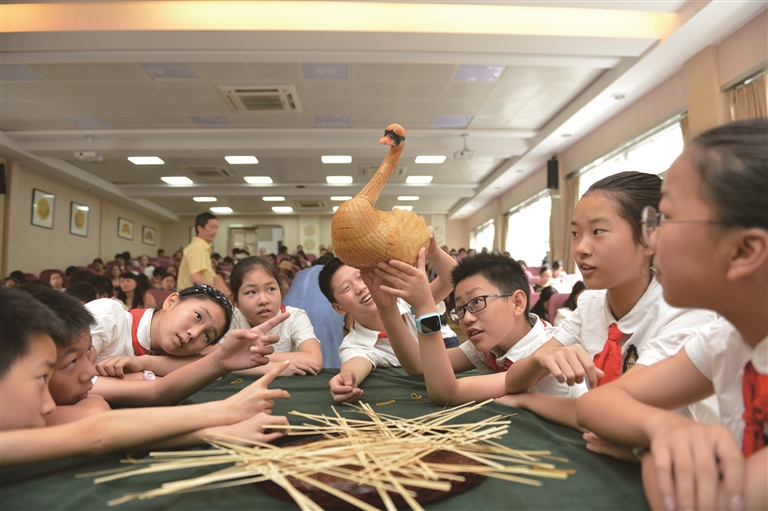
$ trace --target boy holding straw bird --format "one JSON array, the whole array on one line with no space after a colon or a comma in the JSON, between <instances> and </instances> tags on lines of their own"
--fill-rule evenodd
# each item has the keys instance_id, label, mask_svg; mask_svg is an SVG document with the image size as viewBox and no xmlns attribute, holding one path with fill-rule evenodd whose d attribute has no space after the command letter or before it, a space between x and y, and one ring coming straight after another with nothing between
<instances>
[{"instance_id":1,"label":"boy holding straw bird","mask_svg":"<svg viewBox=\"0 0 768 511\"><path fill-rule=\"evenodd\" d=\"M449 313L470 340L458 347L446 349L440 334L440 321L425 273L425 249L419 250L416 268L396 260L379 264L369 286L390 339L404 369L411 375L424 375L429 397L437 405L453 405L505 396L505 372L515 361L533 352L545 342L551 325L529 312L529 283L522 267L508 256L481 253L457 263L435 245L433 240L429 247L430 261L441 276L451 274L455 287L456 307ZM393 332L402 332L402 323L390 312L397 297L412 304L417 319L418 345ZM568 396L569 388L550 375L540 381L530 390L556 396ZM455 373L476 369L481 375L457 379Z\"/></svg>"}]
</instances>

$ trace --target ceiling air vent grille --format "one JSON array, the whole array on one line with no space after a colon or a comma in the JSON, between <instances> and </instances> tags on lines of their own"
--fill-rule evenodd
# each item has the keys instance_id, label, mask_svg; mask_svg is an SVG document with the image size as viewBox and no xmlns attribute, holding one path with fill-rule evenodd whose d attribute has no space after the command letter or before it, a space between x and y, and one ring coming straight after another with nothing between
<instances>
[{"instance_id":1,"label":"ceiling air vent grille","mask_svg":"<svg viewBox=\"0 0 768 511\"><path fill-rule=\"evenodd\" d=\"M219 86L218 88L230 107L236 112L302 112L302 111L294 85L286 85L282 86Z\"/></svg>"},{"instance_id":2,"label":"ceiling air vent grille","mask_svg":"<svg viewBox=\"0 0 768 511\"><path fill-rule=\"evenodd\" d=\"M379 167L380 166L374 165L359 165L359 175L368 177L373 176ZM405 166L397 166L393 173L394 176L401 176L405 174L406 168Z\"/></svg>"},{"instance_id":3,"label":"ceiling air vent grille","mask_svg":"<svg viewBox=\"0 0 768 511\"><path fill-rule=\"evenodd\" d=\"M225 167L217 166L179 166L179 169L190 175L197 177L211 178L220 177L232 177L233 173Z\"/></svg>"},{"instance_id":4,"label":"ceiling air vent grille","mask_svg":"<svg viewBox=\"0 0 768 511\"><path fill-rule=\"evenodd\" d=\"M302 200L304 201L297 201L296 204L297 208L303 210L318 210L325 209L329 206L323 201Z\"/></svg>"}]
</instances>

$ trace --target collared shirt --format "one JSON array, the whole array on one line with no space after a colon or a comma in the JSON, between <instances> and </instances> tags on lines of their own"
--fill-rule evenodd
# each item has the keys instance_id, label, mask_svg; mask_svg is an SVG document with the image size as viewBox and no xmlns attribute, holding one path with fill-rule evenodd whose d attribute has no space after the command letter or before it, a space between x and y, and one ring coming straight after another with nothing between
<instances>
[{"instance_id":1,"label":"collared shirt","mask_svg":"<svg viewBox=\"0 0 768 511\"><path fill-rule=\"evenodd\" d=\"M736 328L725 319L721 318L700 328L685 345L686 354L702 375L712 382L719 407L721 424L730 430L741 446L745 424L742 416L744 412L744 403L742 395L742 384L744 368L748 361L752 362L754 368L760 374L768 374L768 336L754 347L746 343Z\"/></svg>"},{"instance_id":2,"label":"collared shirt","mask_svg":"<svg viewBox=\"0 0 768 511\"><path fill-rule=\"evenodd\" d=\"M99 362L111 356L134 356L131 331L133 323L133 319L130 313L124 310L121 302L107 298L103 298L86 303L85 308L95 317L95 322L91 327L91 333L92 343L97 354L96 362ZM150 327L154 309L147 309L139 322L137 333L138 340L142 347L151 352L150 333Z\"/></svg>"},{"instance_id":3,"label":"collared shirt","mask_svg":"<svg viewBox=\"0 0 768 511\"><path fill-rule=\"evenodd\" d=\"M297 352L300 344L308 339L316 338L315 332L307 314L302 309L289 306L285 306L286 312L291 313L289 317L281 323L269 330L268 334L278 334L280 338L278 342L272 345L275 353ZM238 308L235 308L233 314L232 325L230 332L235 329L252 329L251 325Z\"/></svg>"},{"instance_id":4,"label":"collared shirt","mask_svg":"<svg viewBox=\"0 0 768 511\"><path fill-rule=\"evenodd\" d=\"M693 330L716 319L716 313L700 309L683 309L671 307L663 300L662 286L653 278L645 292L628 314L616 321L607 302L605 290L592 290L583 292L578 298L578 307L564 323L552 331L551 338L555 338L565 346L578 343L583 346L591 358L602 351L607 339L607 333L610 325L615 323L625 336L622 342L623 373L627 371L636 363L647 366L674 355L681 349L683 344L690 336Z\"/></svg>"},{"instance_id":5,"label":"collared shirt","mask_svg":"<svg viewBox=\"0 0 768 511\"><path fill-rule=\"evenodd\" d=\"M503 367L506 359L515 362L531 354L550 338L549 332L553 329L550 325L545 326L536 314L530 313L530 319L536 322L528 333L504 353L500 355L494 349L493 353L496 358L496 362L499 367ZM550 373L529 390L558 397L569 397L569 386L565 383L559 383ZM461 344L460 348L481 374L491 374L495 372L488 367L488 358L489 352L479 352L471 341L466 341Z\"/></svg>"},{"instance_id":6,"label":"collared shirt","mask_svg":"<svg viewBox=\"0 0 768 511\"><path fill-rule=\"evenodd\" d=\"M372 363L374 368L381 367L400 367L401 365L394 352L388 338L380 335L382 332L370 330L359 323L355 322L339 348L339 356L342 364L354 357L362 357L367 359ZM400 314L406 318L406 323L413 336L413 343L417 342L417 333L414 329L415 321L410 311L410 305L398 298L397 303Z\"/></svg>"},{"instance_id":7,"label":"collared shirt","mask_svg":"<svg viewBox=\"0 0 768 511\"><path fill-rule=\"evenodd\" d=\"M212 249L211 245L206 241L196 235L190 244L183 250L183 258L179 267L177 287L180 290L184 289L193 285L191 275L197 273L201 273L204 279L211 285L213 285L215 272L211 261Z\"/></svg>"}]
</instances>

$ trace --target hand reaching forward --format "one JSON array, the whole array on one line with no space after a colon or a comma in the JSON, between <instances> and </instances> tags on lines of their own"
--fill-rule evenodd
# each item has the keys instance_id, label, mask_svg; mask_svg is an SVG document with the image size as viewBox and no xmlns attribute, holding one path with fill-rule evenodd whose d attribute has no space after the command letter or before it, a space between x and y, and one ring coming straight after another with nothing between
<instances>
[{"instance_id":1,"label":"hand reaching forward","mask_svg":"<svg viewBox=\"0 0 768 511\"><path fill-rule=\"evenodd\" d=\"M425 249L420 247L415 268L401 261L393 260L388 263L378 263L376 270L376 275L382 278L389 285L380 287L381 291L394 297L402 298L417 310L422 307L434 309L435 305L433 300L425 270Z\"/></svg>"},{"instance_id":2,"label":"hand reaching forward","mask_svg":"<svg viewBox=\"0 0 768 511\"><path fill-rule=\"evenodd\" d=\"M275 404L274 399L290 399L290 395L287 391L280 389L269 389L268 386L288 365L288 361L276 364L276 367L271 370L258 380L236 394L221 402L232 415L238 420L233 422L239 422L260 413L270 413Z\"/></svg>"},{"instance_id":3,"label":"hand reaching forward","mask_svg":"<svg viewBox=\"0 0 768 511\"><path fill-rule=\"evenodd\" d=\"M329 383L332 397L336 403L353 403L359 400L364 391L356 386L356 376L354 372L350 370L345 370L332 378Z\"/></svg>"},{"instance_id":4,"label":"hand reaching forward","mask_svg":"<svg viewBox=\"0 0 768 511\"><path fill-rule=\"evenodd\" d=\"M290 313L282 313L260 325L249 330L234 330L227 336L221 344L221 348L210 356L220 356L220 363L224 369L230 372L267 364L270 360L265 356L272 353L274 349L271 345L279 340L279 336L275 334L267 334L268 331L289 317Z\"/></svg>"},{"instance_id":5,"label":"hand reaching forward","mask_svg":"<svg viewBox=\"0 0 768 511\"><path fill-rule=\"evenodd\" d=\"M587 352L580 344L568 345L570 346L543 347L536 350L532 355L534 359L541 367L546 369L561 383L566 382L569 386L583 382L586 375L590 388L597 388L597 379L604 377L603 371L597 368Z\"/></svg>"},{"instance_id":6,"label":"hand reaching forward","mask_svg":"<svg viewBox=\"0 0 768 511\"><path fill-rule=\"evenodd\" d=\"M234 424L210 428L203 431L202 438L208 438L215 439L219 438L228 442L233 442L237 443L232 437L239 438L249 441L253 441L266 443L271 442L287 434L290 431L286 429L278 429L270 432L269 426L274 425L289 425L287 418L283 416L274 416L264 413L260 413L248 419Z\"/></svg>"},{"instance_id":7,"label":"hand reaching forward","mask_svg":"<svg viewBox=\"0 0 768 511\"><path fill-rule=\"evenodd\" d=\"M139 372L143 370L142 361L142 357L132 356L111 356L94 365L96 370L100 376L123 378L126 373Z\"/></svg>"}]
</instances>

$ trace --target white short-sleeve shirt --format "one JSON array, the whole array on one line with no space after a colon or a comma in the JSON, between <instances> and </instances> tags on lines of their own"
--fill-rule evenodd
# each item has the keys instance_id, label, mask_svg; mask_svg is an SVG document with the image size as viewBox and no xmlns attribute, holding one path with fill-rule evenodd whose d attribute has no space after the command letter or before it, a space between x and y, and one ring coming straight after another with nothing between
<instances>
[{"instance_id":1,"label":"white short-sleeve shirt","mask_svg":"<svg viewBox=\"0 0 768 511\"><path fill-rule=\"evenodd\" d=\"M549 324L545 325L535 314L531 313L530 316L535 322L530 331L506 352L499 355L494 349L493 354L496 358L496 362L499 367L503 367L506 359L515 362L531 354L550 338L549 332L552 328ZM479 352L470 340L462 343L459 347L481 374L493 374L495 371L488 367L488 360L489 352ZM559 383L550 373L529 390L531 391L559 397L569 397L569 386L565 383Z\"/></svg>"},{"instance_id":2,"label":"white short-sleeve shirt","mask_svg":"<svg viewBox=\"0 0 768 511\"><path fill-rule=\"evenodd\" d=\"M373 331L355 322L339 348L339 356L342 364L355 357L362 357L368 359L372 364L374 368L383 367L400 367L401 365L385 333ZM400 312L413 337L413 343L417 342L417 333L415 329L415 321L409 305L402 300L398 299L397 304Z\"/></svg>"},{"instance_id":3,"label":"white short-sleeve shirt","mask_svg":"<svg viewBox=\"0 0 768 511\"><path fill-rule=\"evenodd\" d=\"M561 326L553 328L551 336L564 345L581 344L592 358L603 350L610 325L615 323L625 336L622 342L623 373L636 363L647 366L676 354L681 348L684 342L691 334L691 330L717 319L714 312L701 309L683 309L671 307L663 299L662 286L653 278L645 292L628 314L619 320L615 319L607 302L605 290L587 290L579 296L577 308Z\"/></svg>"},{"instance_id":4,"label":"white short-sleeve shirt","mask_svg":"<svg viewBox=\"0 0 768 511\"><path fill-rule=\"evenodd\" d=\"M290 316L284 321L271 329L268 333L279 335L279 341L273 345L275 353L280 353L297 352L299 345L308 339L317 339L310 320L304 309L288 306L284 306L286 312L290 313ZM238 308L234 310L231 330L238 329L252 329L251 325Z\"/></svg>"},{"instance_id":5,"label":"white short-sleeve shirt","mask_svg":"<svg viewBox=\"0 0 768 511\"><path fill-rule=\"evenodd\" d=\"M741 446L745 424L743 420L744 406L742 391L742 383L745 364L751 360L754 367L759 374L768 374L768 336L753 348L745 342L742 336L731 323L721 318L703 327L686 343L684 348L691 361L704 376L712 382L719 407L721 424L730 430Z\"/></svg>"},{"instance_id":6,"label":"white short-sleeve shirt","mask_svg":"<svg viewBox=\"0 0 768 511\"><path fill-rule=\"evenodd\" d=\"M99 362L111 356L135 356L131 333L133 322L132 314L124 309L121 302L107 298L103 298L86 303L85 308L94 316L95 322L91 327L91 335L92 343L97 354L96 362ZM147 309L140 320L137 332L137 337L140 345L148 351L151 351L150 336L150 327L154 309Z\"/></svg>"}]
</instances>

